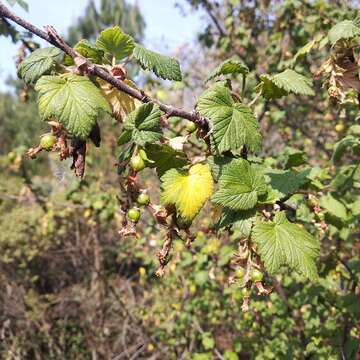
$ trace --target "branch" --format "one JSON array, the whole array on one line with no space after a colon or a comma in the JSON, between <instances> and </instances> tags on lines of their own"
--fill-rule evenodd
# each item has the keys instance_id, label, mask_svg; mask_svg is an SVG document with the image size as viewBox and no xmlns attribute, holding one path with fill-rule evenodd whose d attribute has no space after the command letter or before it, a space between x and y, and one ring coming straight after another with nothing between
<instances>
[{"instance_id":1,"label":"branch","mask_svg":"<svg viewBox=\"0 0 360 360\"><path fill-rule=\"evenodd\" d=\"M122 81L114 77L101 67L94 64L79 54L62 39L57 33L53 27L49 26L46 27L46 32L40 29L13 13L0 1L0 18L11 20L20 26L58 48L70 56L75 60L76 59L75 63L81 62L87 70L88 73L99 77L112 85L119 90L139 100L144 103L148 103L150 102L158 105L161 110L169 117L177 116L196 123L206 134L210 128L208 121L195 110L190 112L170 105L164 104L146 94L141 90L134 89Z\"/></svg>"},{"instance_id":2,"label":"branch","mask_svg":"<svg viewBox=\"0 0 360 360\"><path fill-rule=\"evenodd\" d=\"M205 10L211 19L218 30L221 36L222 37L228 36L224 30L217 19L213 12L213 9L211 4L206 0L201 2Z\"/></svg>"}]
</instances>

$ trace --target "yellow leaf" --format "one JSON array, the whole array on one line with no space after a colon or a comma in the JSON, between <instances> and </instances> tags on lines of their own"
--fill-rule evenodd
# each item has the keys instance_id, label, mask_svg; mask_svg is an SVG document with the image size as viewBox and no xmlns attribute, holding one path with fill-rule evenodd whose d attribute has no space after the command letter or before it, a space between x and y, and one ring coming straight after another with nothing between
<instances>
[{"instance_id":1,"label":"yellow leaf","mask_svg":"<svg viewBox=\"0 0 360 360\"><path fill-rule=\"evenodd\" d=\"M111 106L113 114L117 120L121 120L124 118L138 106L140 102L129 95L123 92L112 86L112 85L101 79L97 79L99 84L102 92L104 96L107 100ZM130 80L126 79L125 78L124 82L135 89L137 89L136 85Z\"/></svg>"},{"instance_id":2,"label":"yellow leaf","mask_svg":"<svg viewBox=\"0 0 360 360\"><path fill-rule=\"evenodd\" d=\"M209 166L208 165L196 164L191 167L188 172L186 171L175 169L170 169L161 177L163 190L161 197L162 201L165 205L174 204L180 216L191 221L196 216L208 198L212 195L214 185Z\"/></svg>"}]
</instances>

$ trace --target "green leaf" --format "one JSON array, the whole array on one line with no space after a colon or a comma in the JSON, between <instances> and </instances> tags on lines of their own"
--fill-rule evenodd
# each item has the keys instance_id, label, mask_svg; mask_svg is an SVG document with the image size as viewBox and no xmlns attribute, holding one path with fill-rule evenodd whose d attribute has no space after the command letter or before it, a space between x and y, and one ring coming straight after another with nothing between
<instances>
[{"instance_id":1,"label":"green leaf","mask_svg":"<svg viewBox=\"0 0 360 360\"><path fill-rule=\"evenodd\" d=\"M224 82L220 82L215 84L205 91L200 98L197 107L200 113L211 120L213 127L212 139L213 147L216 152L221 153L230 150L238 150L245 144L250 151L260 151L262 139L257 121L249 107L243 104L235 103L231 95L230 90L226 87Z\"/></svg>"},{"instance_id":2,"label":"green leaf","mask_svg":"<svg viewBox=\"0 0 360 360\"><path fill-rule=\"evenodd\" d=\"M333 45L340 40L345 40L354 38L360 35L360 27L356 26L354 22L350 20L344 20L331 28L328 34L329 42L330 40L331 45Z\"/></svg>"},{"instance_id":3,"label":"green leaf","mask_svg":"<svg viewBox=\"0 0 360 360\"><path fill-rule=\"evenodd\" d=\"M202 344L205 350L209 350L214 348L215 344L215 342L212 336L211 337L211 333L207 332L202 335Z\"/></svg>"},{"instance_id":4,"label":"green leaf","mask_svg":"<svg viewBox=\"0 0 360 360\"><path fill-rule=\"evenodd\" d=\"M228 264L234 256L234 252L236 251L232 246L226 245L224 246L222 246L219 252L218 256L218 260L217 265L221 267L222 267Z\"/></svg>"},{"instance_id":5,"label":"green leaf","mask_svg":"<svg viewBox=\"0 0 360 360\"><path fill-rule=\"evenodd\" d=\"M62 59L62 51L54 47L47 47L49 48L37 49L32 53L24 60L20 64L18 68L18 73L19 77L23 79L27 84L34 84L42 76L46 74L50 74L54 68L56 64L60 63Z\"/></svg>"},{"instance_id":6,"label":"green leaf","mask_svg":"<svg viewBox=\"0 0 360 360\"><path fill-rule=\"evenodd\" d=\"M235 59L237 58L231 58L224 61L213 70L208 77L205 82L207 82L212 79L221 75L236 74L248 75L249 71L248 67L240 60Z\"/></svg>"},{"instance_id":7,"label":"green leaf","mask_svg":"<svg viewBox=\"0 0 360 360\"><path fill-rule=\"evenodd\" d=\"M360 125L353 125L349 127L348 133L351 135L359 135L360 137Z\"/></svg>"},{"instance_id":8,"label":"green leaf","mask_svg":"<svg viewBox=\"0 0 360 360\"><path fill-rule=\"evenodd\" d=\"M331 161L334 163L340 162L339 161L344 154L347 149L353 149L360 148L360 139L355 137L352 135L348 135L342 139L335 144L334 150Z\"/></svg>"},{"instance_id":9,"label":"green leaf","mask_svg":"<svg viewBox=\"0 0 360 360\"><path fill-rule=\"evenodd\" d=\"M259 196L266 194L266 183L263 174L254 170L248 161L241 159L235 159L225 169L219 181L219 190L213 195L212 200L214 202L234 210L245 210L253 208L257 204Z\"/></svg>"},{"instance_id":10,"label":"green leaf","mask_svg":"<svg viewBox=\"0 0 360 360\"><path fill-rule=\"evenodd\" d=\"M266 222L257 221L252 232L252 238L258 249L261 259L264 263L266 270L270 273L274 273L278 271L282 265L287 265L291 268L312 280L317 279L317 271L315 261L319 255L320 249L319 241L299 225L289 222L286 216L285 212L279 212L274 215L274 220Z\"/></svg>"},{"instance_id":11,"label":"green leaf","mask_svg":"<svg viewBox=\"0 0 360 360\"><path fill-rule=\"evenodd\" d=\"M150 144L146 144L145 150L147 155L148 159L153 162L148 165L149 167L156 168L157 173L160 178L167 170L173 168L180 168L184 166L189 162L186 156L183 152L175 150L168 145Z\"/></svg>"},{"instance_id":12,"label":"green leaf","mask_svg":"<svg viewBox=\"0 0 360 360\"><path fill-rule=\"evenodd\" d=\"M348 218L347 211L347 210L344 204L337 199L331 194L330 193L326 195L325 195L320 198L320 206L325 209L331 214L341 219L345 220Z\"/></svg>"},{"instance_id":13,"label":"green leaf","mask_svg":"<svg viewBox=\"0 0 360 360\"><path fill-rule=\"evenodd\" d=\"M309 53L312 49L316 47L323 38L324 37L322 34L318 34L317 36L298 50L291 62L293 64L295 64L299 57L301 57Z\"/></svg>"},{"instance_id":14,"label":"green leaf","mask_svg":"<svg viewBox=\"0 0 360 360\"><path fill-rule=\"evenodd\" d=\"M182 81L182 76L179 63L176 59L171 57L165 56L147 49L137 44L136 43L133 55L139 62L142 68L149 70L155 73L159 77L165 79L177 81Z\"/></svg>"},{"instance_id":15,"label":"green leaf","mask_svg":"<svg viewBox=\"0 0 360 360\"><path fill-rule=\"evenodd\" d=\"M256 210L254 209L239 211L234 211L227 208L224 208L222 215L217 226L219 228L230 227L234 230L238 232L240 236L248 237L250 235L252 227L256 217Z\"/></svg>"},{"instance_id":16,"label":"green leaf","mask_svg":"<svg viewBox=\"0 0 360 360\"><path fill-rule=\"evenodd\" d=\"M310 172L310 168L299 173L289 170L284 171L282 170L271 170L264 175L269 179L269 184L273 190L275 190L277 197L277 201L296 191L309 180L307 177Z\"/></svg>"},{"instance_id":17,"label":"green leaf","mask_svg":"<svg viewBox=\"0 0 360 360\"><path fill-rule=\"evenodd\" d=\"M132 37L122 32L121 28L118 26L114 26L116 27L109 28L102 31L96 41L96 47L104 51L105 53L109 53L113 55L117 59L115 60L120 60L132 54L134 49L135 45L134 41Z\"/></svg>"},{"instance_id":18,"label":"green leaf","mask_svg":"<svg viewBox=\"0 0 360 360\"><path fill-rule=\"evenodd\" d=\"M124 125L124 130L119 139L119 144L121 145L131 140L137 144L143 146L147 143L156 141L162 137L162 133L160 125L160 120L161 112L158 106L152 103L148 103L140 106L128 115L125 120Z\"/></svg>"},{"instance_id":19,"label":"green leaf","mask_svg":"<svg viewBox=\"0 0 360 360\"><path fill-rule=\"evenodd\" d=\"M301 150L290 147L286 147L284 151L284 160L285 164L284 165L286 169L299 166L307 163L307 158L305 153Z\"/></svg>"},{"instance_id":20,"label":"green leaf","mask_svg":"<svg viewBox=\"0 0 360 360\"><path fill-rule=\"evenodd\" d=\"M217 182L220 178L224 170L234 159L229 157L223 156L209 156L207 160L207 161L210 166L213 178Z\"/></svg>"},{"instance_id":21,"label":"green leaf","mask_svg":"<svg viewBox=\"0 0 360 360\"><path fill-rule=\"evenodd\" d=\"M198 213L206 201L211 195L213 191L213 180L208 165L195 164L188 171L175 169L170 169L161 177L162 185L161 201L165 205L175 205L176 209L181 217L188 220L192 220Z\"/></svg>"},{"instance_id":22,"label":"green leaf","mask_svg":"<svg viewBox=\"0 0 360 360\"><path fill-rule=\"evenodd\" d=\"M74 50L78 52L79 54L88 59L92 62L96 64L102 64L103 62L104 55L104 51L98 48L87 40L86 39L82 39L75 45ZM66 66L73 65L74 63L73 59L69 55L65 55L64 63Z\"/></svg>"},{"instance_id":23,"label":"green leaf","mask_svg":"<svg viewBox=\"0 0 360 360\"><path fill-rule=\"evenodd\" d=\"M38 97L40 115L45 120L54 118L64 125L67 131L73 135L83 139L87 138L101 111L111 112L109 105L98 89L87 77L70 74L66 74L61 76L42 76L36 85L35 90L39 92L39 99Z\"/></svg>"},{"instance_id":24,"label":"green leaf","mask_svg":"<svg viewBox=\"0 0 360 360\"><path fill-rule=\"evenodd\" d=\"M118 175L120 175L124 173L126 171L127 167L126 165L132 156L136 145L133 143L125 147L125 149L122 149L118 157L118 166L117 171L118 169Z\"/></svg>"},{"instance_id":25,"label":"green leaf","mask_svg":"<svg viewBox=\"0 0 360 360\"><path fill-rule=\"evenodd\" d=\"M261 83L257 87L258 91L260 91L263 96L268 99L273 98L280 98L291 93L302 95L312 96L315 95L314 91L312 88L312 81L306 77L288 68L287 70L275 75L264 74L260 75Z\"/></svg>"}]
</instances>

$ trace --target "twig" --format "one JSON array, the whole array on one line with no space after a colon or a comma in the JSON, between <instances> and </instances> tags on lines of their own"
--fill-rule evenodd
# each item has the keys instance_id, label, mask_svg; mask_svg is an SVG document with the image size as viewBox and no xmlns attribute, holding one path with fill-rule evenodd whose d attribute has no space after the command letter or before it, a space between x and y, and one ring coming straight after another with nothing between
<instances>
[{"instance_id":1,"label":"twig","mask_svg":"<svg viewBox=\"0 0 360 360\"><path fill-rule=\"evenodd\" d=\"M225 37L227 35L225 31L220 24L213 12L212 4L207 1L208 0L203 0L201 3L209 16L218 30L221 37Z\"/></svg>"},{"instance_id":2,"label":"twig","mask_svg":"<svg viewBox=\"0 0 360 360\"><path fill-rule=\"evenodd\" d=\"M194 318L193 323L196 328L200 333L201 334L203 335L205 332L202 328L200 324L197 319L198 318ZM216 347L214 347L214 351L216 355L220 360L224 360L224 358Z\"/></svg>"},{"instance_id":3,"label":"twig","mask_svg":"<svg viewBox=\"0 0 360 360\"><path fill-rule=\"evenodd\" d=\"M176 116L186 119L195 123L207 133L210 129L209 122L196 111L192 111L190 112L170 105L164 104L146 94L141 90L134 89L122 81L109 74L106 70L92 63L87 59L81 56L60 37L53 27L49 26L45 28L47 32L44 31L35 26L13 13L0 1L0 17L4 19L9 19L34 34L63 51L74 59L76 63L82 62L82 65L88 74L95 75L111 84L119 90L139 100L144 103L152 103L157 104L162 111L169 116Z\"/></svg>"}]
</instances>

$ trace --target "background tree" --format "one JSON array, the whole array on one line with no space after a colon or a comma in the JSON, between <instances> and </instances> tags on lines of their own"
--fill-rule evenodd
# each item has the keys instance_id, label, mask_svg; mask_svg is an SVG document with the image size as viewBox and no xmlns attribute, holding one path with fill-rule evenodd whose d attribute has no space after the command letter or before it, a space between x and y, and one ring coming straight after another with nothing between
<instances>
[{"instance_id":1,"label":"background tree","mask_svg":"<svg viewBox=\"0 0 360 360\"><path fill-rule=\"evenodd\" d=\"M93 0L90 0L82 17L78 18L75 24L69 28L68 35L69 44L74 44L81 39L94 40L101 31L109 27L117 25L121 27L125 31L139 41L142 39L145 26L144 20L137 5L132 5L123 0L101 0L99 8L98 9Z\"/></svg>"}]
</instances>

